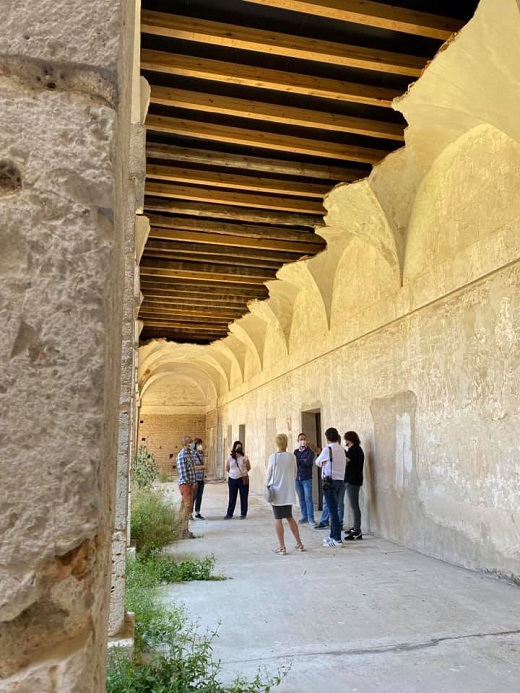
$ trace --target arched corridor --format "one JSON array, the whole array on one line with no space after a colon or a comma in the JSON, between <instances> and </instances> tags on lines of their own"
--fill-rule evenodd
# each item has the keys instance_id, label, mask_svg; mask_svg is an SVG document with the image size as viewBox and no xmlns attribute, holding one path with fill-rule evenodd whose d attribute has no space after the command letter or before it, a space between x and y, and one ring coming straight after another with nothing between
<instances>
[{"instance_id":1,"label":"arched corridor","mask_svg":"<svg viewBox=\"0 0 520 693\"><path fill-rule=\"evenodd\" d=\"M520 14L517 0L380 0L226 0L144 0L6 1L0 21L0 253L3 372L0 378L3 453L0 525L0 691L8 693L101 693L105 690L107 640L132 639L132 618L125 605L132 461L141 443L154 454L162 476L176 482L175 460L185 434L205 440L210 503L216 508L231 444L241 438L251 459L250 494L261 494L276 433L285 433L292 450L302 429L319 446L327 426L358 430L366 455L366 481L362 497L363 528L371 540L339 557L317 550L287 558L288 574L302 588L327 565L324 583L332 577L355 591L358 574L373 584L371 608L340 612L357 626L354 645L345 629L334 631L334 652L346 652L397 690L414 690L414 670L429 676L428 654L454 677L431 680L431 693L459 691L460 659L471 661L477 691L512 690L509 677L519 662L513 597L520 581L519 379L520 187ZM259 618L258 646L266 658L287 647L298 681L315 675L314 665L343 673L324 653L323 627L329 613L316 605L313 636L289 644L260 619L269 583L283 578L284 565L264 547L269 525L265 504L253 503L258 522L228 523L237 543L228 546L221 521L208 522L193 550L203 555L214 550L236 580L209 587L226 595L252 570L255 584L247 595L250 620ZM237 624L225 610L226 601L202 609L207 594L196 585L182 588L210 625L223 616L222 653L231 662ZM269 603L284 614L297 612L290 590ZM246 662L255 657L247 642L240 657ZM379 617L388 605L392 629ZM505 668L495 675L495 654ZM358 690L370 693L373 679Z\"/></svg>"}]
</instances>

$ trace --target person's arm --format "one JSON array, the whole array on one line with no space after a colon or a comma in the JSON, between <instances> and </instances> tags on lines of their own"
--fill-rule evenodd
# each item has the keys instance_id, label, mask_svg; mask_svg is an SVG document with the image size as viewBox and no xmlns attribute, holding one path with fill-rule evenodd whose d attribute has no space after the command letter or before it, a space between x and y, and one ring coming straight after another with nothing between
<instances>
[{"instance_id":1,"label":"person's arm","mask_svg":"<svg viewBox=\"0 0 520 693\"><path fill-rule=\"evenodd\" d=\"M313 444L312 442L308 441L307 440L307 445L315 455L317 455L321 453L320 448Z\"/></svg>"},{"instance_id":2,"label":"person's arm","mask_svg":"<svg viewBox=\"0 0 520 693\"><path fill-rule=\"evenodd\" d=\"M314 462L315 456L314 452L309 448L308 448L305 455L304 459L301 464L302 467L311 468L312 468Z\"/></svg>"},{"instance_id":3,"label":"person's arm","mask_svg":"<svg viewBox=\"0 0 520 693\"><path fill-rule=\"evenodd\" d=\"M228 456L225 467L227 473L231 472L230 471L230 459Z\"/></svg>"},{"instance_id":4,"label":"person's arm","mask_svg":"<svg viewBox=\"0 0 520 693\"><path fill-rule=\"evenodd\" d=\"M248 472L251 470L251 466L249 458L246 456L244 456L244 460L247 472Z\"/></svg>"},{"instance_id":5,"label":"person's arm","mask_svg":"<svg viewBox=\"0 0 520 693\"><path fill-rule=\"evenodd\" d=\"M324 465L329 461L328 446L326 446L321 452L315 461L317 466L320 468Z\"/></svg>"}]
</instances>

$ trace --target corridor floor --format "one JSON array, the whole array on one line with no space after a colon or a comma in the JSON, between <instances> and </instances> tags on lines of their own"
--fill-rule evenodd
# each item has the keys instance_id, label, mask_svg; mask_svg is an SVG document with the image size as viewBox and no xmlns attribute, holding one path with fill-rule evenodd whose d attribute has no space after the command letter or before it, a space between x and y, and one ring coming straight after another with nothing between
<instances>
[{"instance_id":1,"label":"corridor floor","mask_svg":"<svg viewBox=\"0 0 520 693\"><path fill-rule=\"evenodd\" d=\"M215 555L217 571L228 577L226 581L182 584L163 589L164 599L185 603L191 617L199 621L202 628L220 629L214 653L223 663L226 671L253 676L260 665L273 673L281 666L291 664L290 672L275 692L280 693L467 693L512 693L520 691L520 588L456 567L371 536L336 550L321 546L325 533L303 525L302 539L309 551L302 554L295 551L292 536L286 534L287 556L273 554L276 543L271 510L260 496L251 496L248 520L223 521L227 502L227 486L223 483L206 485L202 511L208 520L191 523L197 539L174 544L170 549L176 557Z\"/></svg>"}]
</instances>

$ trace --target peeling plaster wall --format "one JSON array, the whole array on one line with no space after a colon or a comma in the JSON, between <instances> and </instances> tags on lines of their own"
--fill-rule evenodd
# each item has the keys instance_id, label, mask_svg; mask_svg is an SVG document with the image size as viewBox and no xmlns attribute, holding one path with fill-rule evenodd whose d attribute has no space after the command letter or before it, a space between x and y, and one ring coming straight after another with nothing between
<instances>
[{"instance_id":1,"label":"peeling plaster wall","mask_svg":"<svg viewBox=\"0 0 520 693\"><path fill-rule=\"evenodd\" d=\"M133 26L133 8L116 0L95 0L87 5L75 1L38 3L8 0L2 4L0 26L0 167L10 175L0 175L0 272L2 276L0 303L3 331L0 347L4 366L0 379L3 429L2 444L2 511L0 515L0 690L27 693L54 691L96 692L104 690L111 538L113 523L118 422L124 239L129 190L123 172L128 169L131 43L123 33L123 25Z\"/></svg>"},{"instance_id":2,"label":"peeling plaster wall","mask_svg":"<svg viewBox=\"0 0 520 693\"><path fill-rule=\"evenodd\" d=\"M321 407L323 428L335 425L342 432L352 428L360 433L367 456L367 480L364 490L364 527L398 542L455 563L508 576L520 576L518 516L520 482L518 466L519 452L518 370L519 362L520 264L516 263L472 285L375 331L272 380L234 399L232 394L223 398L220 413L227 422L247 424L248 450L253 465L252 490L261 491L267 457L274 449L274 438L265 438L268 421L276 420L276 432L287 432L293 447L301 425L301 411Z\"/></svg>"}]
</instances>

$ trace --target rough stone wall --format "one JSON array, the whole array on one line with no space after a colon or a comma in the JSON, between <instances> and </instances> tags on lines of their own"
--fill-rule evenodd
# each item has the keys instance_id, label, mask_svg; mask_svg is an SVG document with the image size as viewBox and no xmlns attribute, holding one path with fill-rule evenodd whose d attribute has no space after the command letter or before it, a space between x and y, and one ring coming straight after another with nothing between
<instances>
[{"instance_id":1,"label":"rough stone wall","mask_svg":"<svg viewBox=\"0 0 520 693\"><path fill-rule=\"evenodd\" d=\"M118 397L121 348L121 301L123 240L128 190L123 173L128 167L129 86L125 69L131 58L122 25L133 26L133 9L117 0L35 2L8 0L2 4L0 23L0 269L3 287L0 298L3 334L0 346L3 365L0 384L3 424L2 449L2 512L0 516L0 690L28 693L57 691L98 692L104 689L110 562L110 539L114 506Z\"/></svg>"},{"instance_id":2,"label":"rough stone wall","mask_svg":"<svg viewBox=\"0 0 520 693\"><path fill-rule=\"evenodd\" d=\"M303 411L321 410L322 427L358 430L367 454L367 482L364 489L365 526L384 536L449 561L520 580L518 437L520 419L518 383L520 322L520 124L516 114L519 106L520 16L516 0L482 0L474 19L439 53L413 88L395 106L407 117L406 146L386 158L365 181L337 186L326 198L326 226L318 231L327 241L327 250L314 258L283 267L270 287L266 310L251 309L260 320L241 319L231 327L232 336L204 350L152 345L143 349L142 379L184 377L184 368L191 363L193 384L205 389L209 378L218 392L218 446L224 446L232 431L245 423L252 464L252 490L261 491L268 453L273 452L275 431L285 431L294 446Z\"/></svg>"}]
</instances>

